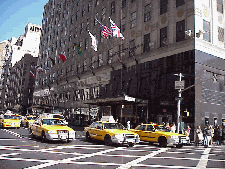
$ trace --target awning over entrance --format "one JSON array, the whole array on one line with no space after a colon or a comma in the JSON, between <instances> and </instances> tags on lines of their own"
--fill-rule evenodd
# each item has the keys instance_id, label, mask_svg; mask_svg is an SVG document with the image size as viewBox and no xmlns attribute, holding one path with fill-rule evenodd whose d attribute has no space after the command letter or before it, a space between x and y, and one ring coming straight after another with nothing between
<instances>
[{"instance_id":1,"label":"awning over entrance","mask_svg":"<svg viewBox=\"0 0 225 169\"><path fill-rule=\"evenodd\" d=\"M145 100L132 97L126 95L124 96L120 96L111 98L107 98L101 99L101 98L89 100L85 100L84 103L86 104L102 106L106 106L109 105L107 106L118 104L134 104L142 106L140 105L146 105L148 104L148 100Z\"/></svg>"}]
</instances>

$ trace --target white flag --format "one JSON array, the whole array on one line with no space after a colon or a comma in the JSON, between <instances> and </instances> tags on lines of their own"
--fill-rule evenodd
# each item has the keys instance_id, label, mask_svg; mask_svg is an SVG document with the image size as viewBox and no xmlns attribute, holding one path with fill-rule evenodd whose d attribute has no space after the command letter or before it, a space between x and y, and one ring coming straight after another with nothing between
<instances>
[{"instance_id":1,"label":"white flag","mask_svg":"<svg viewBox=\"0 0 225 169\"><path fill-rule=\"evenodd\" d=\"M94 37L88 30L90 37L91 35L92 43L92 47L96 52L97 50L97 41L96 37Z\"/></svg>"}]
</instances>

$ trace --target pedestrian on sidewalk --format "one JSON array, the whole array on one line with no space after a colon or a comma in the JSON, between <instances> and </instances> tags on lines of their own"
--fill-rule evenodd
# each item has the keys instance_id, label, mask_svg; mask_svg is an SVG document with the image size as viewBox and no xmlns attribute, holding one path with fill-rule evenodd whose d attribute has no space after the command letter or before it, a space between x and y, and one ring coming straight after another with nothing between
<instances>
[{"instance_id":1,"label":"pedestrian on sidewalk","mask_svg":"<svg viewBox=\"0 0 225 169\"><path fill-rule=\"evenodd\" d=\"M171 132L174 133L175 133L176 127L174 122L171 127Z\"/></svg>"},{"instance_id":2,"label":"pedestrian on sidewalk","mask_svg":"<svg viewBox=\"0 0 225 169\"><path fill-rule=\"evenodd\" d=\"M209 126L207 126L207 132L206 130L207 134L206 132L207 136L207 147L209 147L209 145L213 144L211 142L212 138L211 129L210 130Z\"/></svg>"},{"instance_id":3,"label":"pedestrian on sidewalk","mask_svg":"<svg viewBox=\"0 0 225 169\"><path fill-rule=\"evenodd\" d=\"M211 146L213 144L214 132L213 126L211 124L209 127L211 131Z\"/></svg>"},{"instance_id":4,"label":"pedestrian on sidewalk","mask_svg":"<svg viewBox=\"0 0 225 169\"><path fill-rule=\"evenodd\" d=\"M204 138L203 139L203 134L200 126L198 126L196 130L196 145L199 145L201 142L202 144L202 142Z\"/></svg>"},{"instance_id":5,"label":"pedestrian on sidewalk","mask_svg":"<svg viewBox=\"0 0 225 169\"><path fill-rule=\"evenodd\" d=\"M220 126L219 129L219 145L222 145L222 126Z\"/></svg>"},{"instance_id":6,"label":"pedestrian on sidewalk","mask_svg":"<svg viewBox=\"0 0 225 169\"><path fill-rule=\"evenodd\" d=\"M220 136L219 131L219 125L217 125L214 131L214 135L216 142L217 145L219 145L219 134Z\"/></svg>"},{"instance_id":7,"label":"pedestrian on sidewalk","mask_svg":"<svg viewBox=\"0 0 225 169\"><path fill-rule=\"evenodd\" d=\"M189 125L188 125L186 130L186 134L189 138L190 134L191 129Z\"/></svg>"},{"instance_id":8,"label":"pedestrian on sidewalk","mask_svg":"<svg viewBox=\"0 0 225 169\"><path fill-rule=\"evenodd\" d=\"M209 130L207 126L205 126L203 130L203 135L204 139L203 143L205 147L208 147L209 143L208 142L208 136L207 138L208 134L208 130Z\"/></svg>"}]
</instances>

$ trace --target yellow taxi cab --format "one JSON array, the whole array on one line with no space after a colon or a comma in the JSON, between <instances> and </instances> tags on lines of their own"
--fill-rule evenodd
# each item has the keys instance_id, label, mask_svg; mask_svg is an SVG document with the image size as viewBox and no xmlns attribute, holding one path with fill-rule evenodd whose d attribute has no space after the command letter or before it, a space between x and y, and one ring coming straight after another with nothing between
<instances>
[{"instance_id":1,"label":"yellow taxi cab","mask_svg":"<svg viewBox=\"0 0 225 169\"><path fill-rule=\"evenodd\" d=\"M1 115L0 118L0 126L3 128L20 128L20 122L19 117L16 116L13 112L9 111L5 112L7 113Z\"/></svg>"},{"instance_id":2,"label":"yellow taxi cab","mask_svg":"<svg viewBox=\"0 0 225 169\"><path fill-rule=\"evenodd\" d=\"M32 136L34 136L41 137L41 141L44 142L47 140L56 140L65 141L69 142L75 139L75 131L71 128L66 125L63 121L57 118L37 118L34 122L30 124L28 129Z\"/></svg>"},{"instance_id":3,"label":"yellow taxi cab","mask_svg":"<svg viewBox=\"0 0 225 169\"><path fill-rule=\"evenodd\" d=\"M23 118L21 122L22 126L29 127L29 124L34 122L37 117L32 115L30 115L26 116L24 119Z\"/></svg>"},{"instance_id":4,"label":"yellow taxi cab","mask_svg":"<svg viewBox=\"0 0 225 169\"><path fill-rule=\"evenodd\" d=\"M87 140L93 139L100 140L104 141L106 145L119 144L123 145L126 144L130 146L132 146L140 141L139 135L131 131L126 130L126 129L123 125L119 123L114 120L113 116L103 116L101 120L102 121L97 121L92 123L89 127L85 127L84 130L85 135Z\"/></svg>"},{"instance_id":5,"label":"yellow taxi cab","mask_svg":"<svg viewBox=\"0 0 225 169\"><path fill-rule=\"evenodd\" d=\"M146 141L152 143L159 143L160 146L163 147L175 145L176 146L180 146L184 144L188 144L190 143L190 139L186 135L175 133L173 133L163 125L153 124L140 124L142 125L138 125L135 129L130 129L130 131L134 132L138 134L139 134L141 142L142 141Z\"/></svg>"}]
</instances>

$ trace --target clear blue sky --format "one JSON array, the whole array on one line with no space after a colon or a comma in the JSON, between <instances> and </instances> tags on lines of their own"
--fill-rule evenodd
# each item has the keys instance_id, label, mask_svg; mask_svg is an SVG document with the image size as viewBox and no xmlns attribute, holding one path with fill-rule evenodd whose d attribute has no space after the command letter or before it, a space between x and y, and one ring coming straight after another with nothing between
<instances>
[{"instance_id":1,"label":"clear blue sky","mask_svg":"<svg viewBox=\"0 0 225 169\"><path fill-rule=\"evenodd\" d=\"M11 37L15 37L18 38L19 36L24 34L26 25L30 22L31 23L35 24L42 25L42 21L44 5L50 0L0 0L0 41L11 39Z\"/></svg>"}]
</instances>

